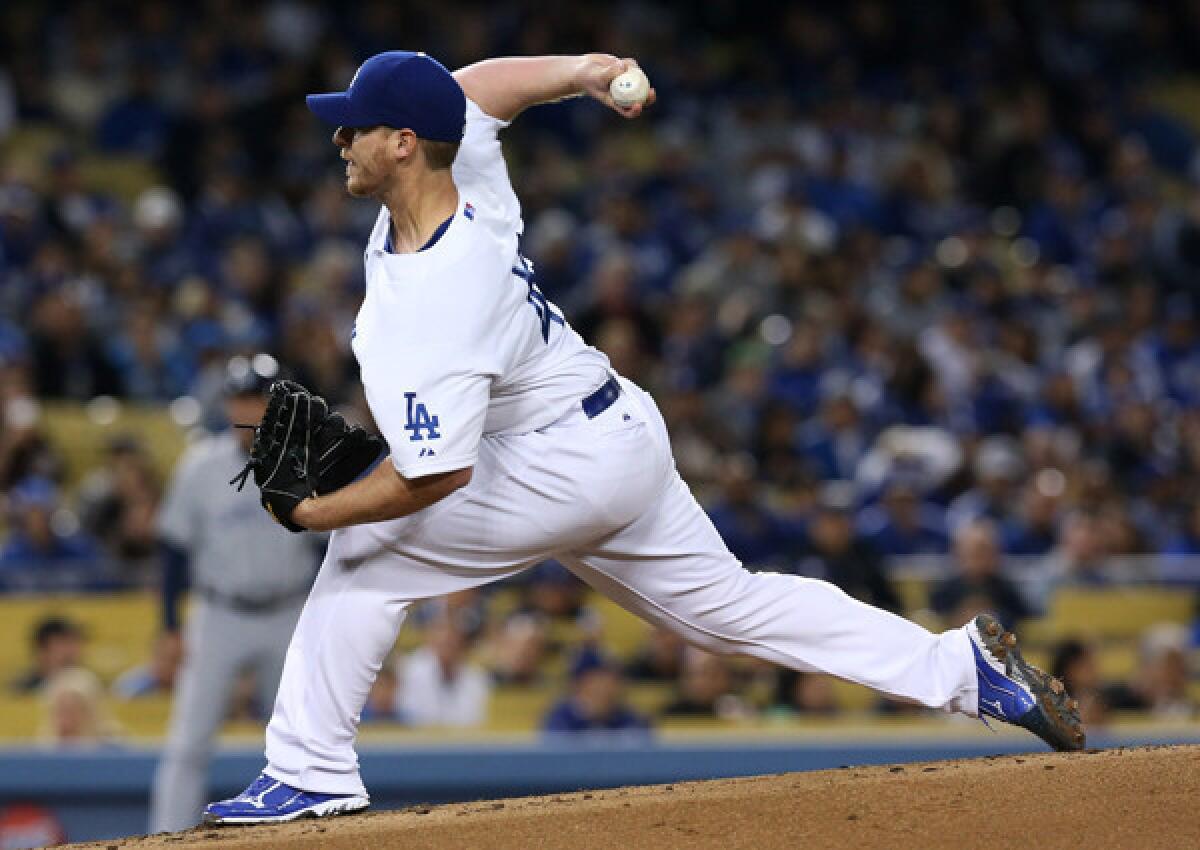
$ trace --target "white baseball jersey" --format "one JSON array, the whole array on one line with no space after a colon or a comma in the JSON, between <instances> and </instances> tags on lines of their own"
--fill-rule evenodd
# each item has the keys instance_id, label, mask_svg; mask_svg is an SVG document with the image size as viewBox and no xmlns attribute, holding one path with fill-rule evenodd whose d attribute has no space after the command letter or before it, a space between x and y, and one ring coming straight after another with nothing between
<instances>
[{"instance_id":1,"label":"white baseball jersey","mask_svg":"<svg viewBox=\"0 0 1200 850\"><path fill-rule=\"evenodd\" d=\"M390 446L393 464L404 477L411 478L473 466L482 435L529 433L556 421L609 378L609 364L605 355L585 344L536 286L532 264L519 252L520 206L510 184L496 132L507 123L490 117L468 100L465 135L452 170L459 193L458 209L445 232L430 248L397 255L386 250L391 221L387 207L382 207L365 253L366 295L355 324L353 344L372 414Z\"/></svg>"}]
</instances>

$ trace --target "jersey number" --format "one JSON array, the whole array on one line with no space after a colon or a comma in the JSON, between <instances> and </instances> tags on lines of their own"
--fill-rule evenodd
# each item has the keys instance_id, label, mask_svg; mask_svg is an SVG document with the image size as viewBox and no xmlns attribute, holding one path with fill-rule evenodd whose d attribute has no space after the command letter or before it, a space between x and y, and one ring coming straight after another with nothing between
<instances>
[{"instance_id":1,"label":"jersey number","mask_svg":"<svg viewBox=\"0 0 1200 850\"><path fill-rule=\"evenodd\" d=\"M513 267L512 273L527 283L528 289L527 301L534 309L539 321L544 342L549 343L549 331L551 323L564 325L564 318L557 313L536 284L532 263L522 255L518 254L518 263Z\"/></svg>"}]
</instances>

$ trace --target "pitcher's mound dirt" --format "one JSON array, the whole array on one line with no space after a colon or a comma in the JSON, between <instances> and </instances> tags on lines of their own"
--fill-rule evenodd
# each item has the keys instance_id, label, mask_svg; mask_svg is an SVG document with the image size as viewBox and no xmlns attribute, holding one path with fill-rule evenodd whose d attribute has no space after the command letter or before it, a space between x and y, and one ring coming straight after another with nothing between
<instances>
[{"instance_id":1,"label":"pitcher's mound dirt","mask_svg":"<svg viewBox=\"0 0 1200 850\"><path fill-rule=\"evenodd\" d=\"M319 848L331 850L449 850L535 850L678 848L744 848L758 850L806 848L949 848L1103 848L1200 847L1200 746L998 757L886 767L861 768L564 794L554 796L422 807L267 827L199 828L185 833L76 845L89 848L132 850L283 850L287 848Z\"/></svg>"}]
</instances>

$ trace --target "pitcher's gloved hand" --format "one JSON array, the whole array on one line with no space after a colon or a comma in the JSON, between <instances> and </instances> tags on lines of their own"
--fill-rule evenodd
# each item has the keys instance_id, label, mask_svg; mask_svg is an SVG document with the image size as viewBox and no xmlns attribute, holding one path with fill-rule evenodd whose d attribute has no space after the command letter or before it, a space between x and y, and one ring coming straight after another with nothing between
<instances>
[{"instance_id":1,"label":"pitcher's gloved hand","mask_svg":"<svg viewBox=\"0 0 1200 850\"><path fill-rule=\"evenodd\" d=\"M298 532L306 530L291 519L297 505L306 498L340 489L363 473L387 450L385 441L357 426L349 426L340 414L331 412L326 401L295 382L281 380L271 384L267 409L261 422L257 425L248 463L230 483L242 488L251 472L260 491L262 504L274 519L290 531Z\"/></svg>"}]
</instances>

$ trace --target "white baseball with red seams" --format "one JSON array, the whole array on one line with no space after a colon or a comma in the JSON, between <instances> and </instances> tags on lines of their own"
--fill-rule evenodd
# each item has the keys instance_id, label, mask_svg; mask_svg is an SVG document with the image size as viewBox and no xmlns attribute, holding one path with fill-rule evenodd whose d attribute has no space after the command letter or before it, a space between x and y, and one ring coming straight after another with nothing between
<instances>
[{"instance_id":1,"label":"white baseball with red seams","mask_svg":"<svg viewBox=\"0 0 1200 850\"><path fill-rule=\"evenodd\" d=\"M647 75L639 68L635 66L614 78L610 84L609 90L614 102L619 106L626 108L643 103L646 99L650 90L650 85Z\"/></svg>"}]
</instances>

